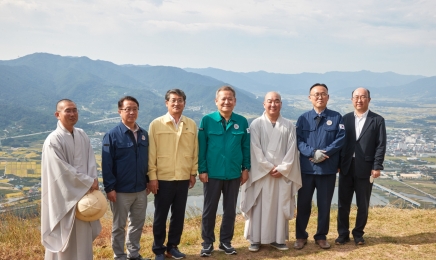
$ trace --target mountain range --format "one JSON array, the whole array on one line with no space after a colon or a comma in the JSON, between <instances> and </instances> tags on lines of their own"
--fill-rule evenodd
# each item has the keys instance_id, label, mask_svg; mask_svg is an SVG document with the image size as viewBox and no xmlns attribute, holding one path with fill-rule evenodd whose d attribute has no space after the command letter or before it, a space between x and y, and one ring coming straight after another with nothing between
<instances>
[{"instance_id":1,"label":"mountain range","mask_svg":"<svg viewBox=\"0 0 436 260\"><path fill-rule=\"evenodd\" d=\"M92 121L117 117L117 100L124 95L133 95L140 101L140 112L137 123L146 128L152 119L165 113L164 94L168 89L179 88L185 91L187 98L185 113L198 122L204 114L216 110L214 101L216 89L225 84L233 85L237 92L237 104L234 111L254 118L263 112L262 97L266 92L274 90L291 97L295 95L307 95L310 86L316 82L326 83L329 87L329 94L338 96L349 97L354 88L361 86L371 88L371 96L375 96L414 100L425 100L432 102L432 94L436 87L436 77L426 77L418 75L402 75L391 72L375 73L370 71L287 74L269 73L264 71L244 73L227 71L213 68L198 69L163 66L135 65L118 65L108 61L92 60L86 57L69 57L43 53L36 53L12 60L0 61L0 128L3 132L0 137L50 130L55 127L56 120L53 115L56 103L59 99L68 98L76 102L80 111L80 119L78 125L86 130L105 131L115 123L97 126L86 124ZM288 106L285 100L282 112L289 118L295 119L303 112L298 107Z\"/></svg>"},{"instance_id":2,"label":"mountain range","mask_svg":"<svg viewBox=\"0 0 436 260\"><path fill-rule=\"evenodd\" d=\"M242 73L229 71L213 68L205 68L199 69L189 68L185 68L186 71L192 72L222 80L223 81L254 93L264 93L269 90L275 90L281 93L291 95L307 95L310 87L315 83L325 83L329 88L329 94L343 97L347 97L351 96L351 92L358 87L364 87L370 89L372 93L382 96L390 96L396 98L408 97L417 98L425 98L428 94L427 90L436 89L436 77L427 77L419 75L403 75L392 72L377 73L363 70L356 72L339 72L287 74L271 73L263 71ZM421 94L416 93L418 89Z\"/></svg>"},{"instance_id":3,"label":"mountain range","mask_svg":"<svg viewBox=\"0 0 436 260\"><path fill-rule=\"evenodd\" d=\"M152 119L167 112L164 102L164 95L168 89L177 88L184 90L187 96L186 114L198 122L205 112L210 112L216 110L214 99L216 90L225 83L207 76L189 72L179 68L163 66L148 66L118 65L106 61L92 60L86 57L66 57L44 53L36 53L13 60L0 61L0 93L0 129L12 128L11 132L17 131L22 134L53 129L57 120L53 116L56 102L63 98L68 98L73 100L77 103L80 113L79 127L103 131L107 130L107 126L89 126L87 122L109 118L117 117L117 102L123 95L131 95L137 98L140 104L140 112L138 120L141 126L147 128ZM237 94L237 105L234 112L257 115L261 114L263 109L261 100L256 99L255 95L244 90L236 88ZM188 107L198 107L189 111Z\"/></svg>"}]
</instances>

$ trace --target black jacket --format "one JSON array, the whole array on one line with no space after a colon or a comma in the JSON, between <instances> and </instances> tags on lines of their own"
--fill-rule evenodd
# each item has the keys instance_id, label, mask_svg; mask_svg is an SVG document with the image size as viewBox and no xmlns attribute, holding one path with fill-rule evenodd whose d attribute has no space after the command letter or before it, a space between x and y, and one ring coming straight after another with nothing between
<instances>
[{"instance_id":1,"label":"black jacket","mask_svg":"<svg viewBox=\"0 0 436 260\"><path fill-rule=\"evenodd\" d=\"M346 140L341 152L341 156L340 173L346 175L349 171L353 155L355 153L355 169L357 177L365 178L369 178L371 174L371 170L383 170L383 163L386 150L386 130L384 118L376 113L369 111L360 135L356 141L355 122L354 112L346 114L343 118L346 134Z\"/></svg>"}]
</instances>

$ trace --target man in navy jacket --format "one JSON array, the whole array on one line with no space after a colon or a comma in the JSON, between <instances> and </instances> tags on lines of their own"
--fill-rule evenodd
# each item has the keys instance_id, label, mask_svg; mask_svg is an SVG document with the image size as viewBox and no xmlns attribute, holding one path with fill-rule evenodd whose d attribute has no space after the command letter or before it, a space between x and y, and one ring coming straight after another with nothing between
<instances>
[{"instance_id":1,"label":"man in navy jacket","mask_svg":"<svg viewBox=\"0 0 436 260\"><path fill-rule=\"evenodd\" d=\"M112 241L112 246L114 253L114 259L119 259L123 260L130 259L140 260L143 259L139 253L140 247L140 239L145 219L147 203L147 196L149 192L147 188L148 176L147 177L148 165L148 135L147 131L137 125L136 120L138 116L139 104L135 97L127 96L120 99L118 103L118 112L121 117L121 122L107 133L103 138L102 157L103 182L111 207L113 214ZM125 242L125 230L127 218L129 218L129 226L127 232L127 239ZM127 250L127 255L124 250L124 243L126 244Z\"/></svg>"},{"instance_id":2,"label":"man in navy jacket","mask_svg":"<svg viewBox=\"0 0 436 260\"><path fill-rule=\"evenodd\" d=\"M321 248L326 249L331 248L326 238L329 229L330 213L330 208L335 186L336 176L339 166L340 152L345 140L345 131L341 116L338 112L327 109L327 103L329 98L327 85L323 84L317 83L310 88L309 100L313 103L313 109L301 115L297 122L297 136L298 148L300 152L300 159L302 178L302 187L298 192L296 226L296 241L293 248L302 249L307 242L308 234L306 230L311 213L312 199L315 188L317 191L318 221L317 231L314 237L315 241Z\"/></svg>"}]
</instances>

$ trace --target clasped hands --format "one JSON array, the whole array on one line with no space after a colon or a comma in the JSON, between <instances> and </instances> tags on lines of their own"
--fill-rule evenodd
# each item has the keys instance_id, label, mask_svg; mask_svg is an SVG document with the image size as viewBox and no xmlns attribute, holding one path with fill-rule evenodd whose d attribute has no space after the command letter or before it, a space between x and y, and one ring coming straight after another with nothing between
<instances>
[{"instance_id":1,"label":"clasped hands","mask_svg":"<svg viewBox=\"0 0 436 260\"><path fill-rule=\"evenodd\" d=\"M268 172L269 175L274 178L279 178L283 176L277 169L276 166L274 167L269 171L271 172Z\"/></svg>"},{"instance_id":2,"label":"clasped hands","mask_svg":"<svg viewBox=\"0 0 436 260\"><path fill-rule=\"evenodd\" d=\"M330 157L324 153L326 153L326 151L322 150L316 150L314 154L313 158L309 158L310 161L314 163L318 163L322 162Z\"/></svg>"}]
</instances>

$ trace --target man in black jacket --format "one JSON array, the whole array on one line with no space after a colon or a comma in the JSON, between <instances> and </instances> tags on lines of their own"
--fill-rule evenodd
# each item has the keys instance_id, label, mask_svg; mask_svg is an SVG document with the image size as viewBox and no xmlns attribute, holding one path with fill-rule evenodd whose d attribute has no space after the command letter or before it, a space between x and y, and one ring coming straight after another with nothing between
<instances>
[{"instance_id":1,"label":"man in black jacket","mask_svg":"<svg viewBox=\"0 0 436 260\"><path fill-rule=\"evenodd\" d=\"M356 193L356 203L358 208L355 226L352 233L356 245L363 245L365 242L363 238L364 230L368 217L368 210L374 178L380 177L380 170L383 170L383 163L386 150L386 131L384 118L368 109L370 101L370 91L364 88L358 88L352 92L352 101L355 111L347 114L343 118L346 131L346 141L341 152L341 160L339 182L338 207L339 205L337 223L339 236L335 241L336 244L344 244L350 241L349 220L350 210L353 194Z\"/></svg>"}]
</instances>

